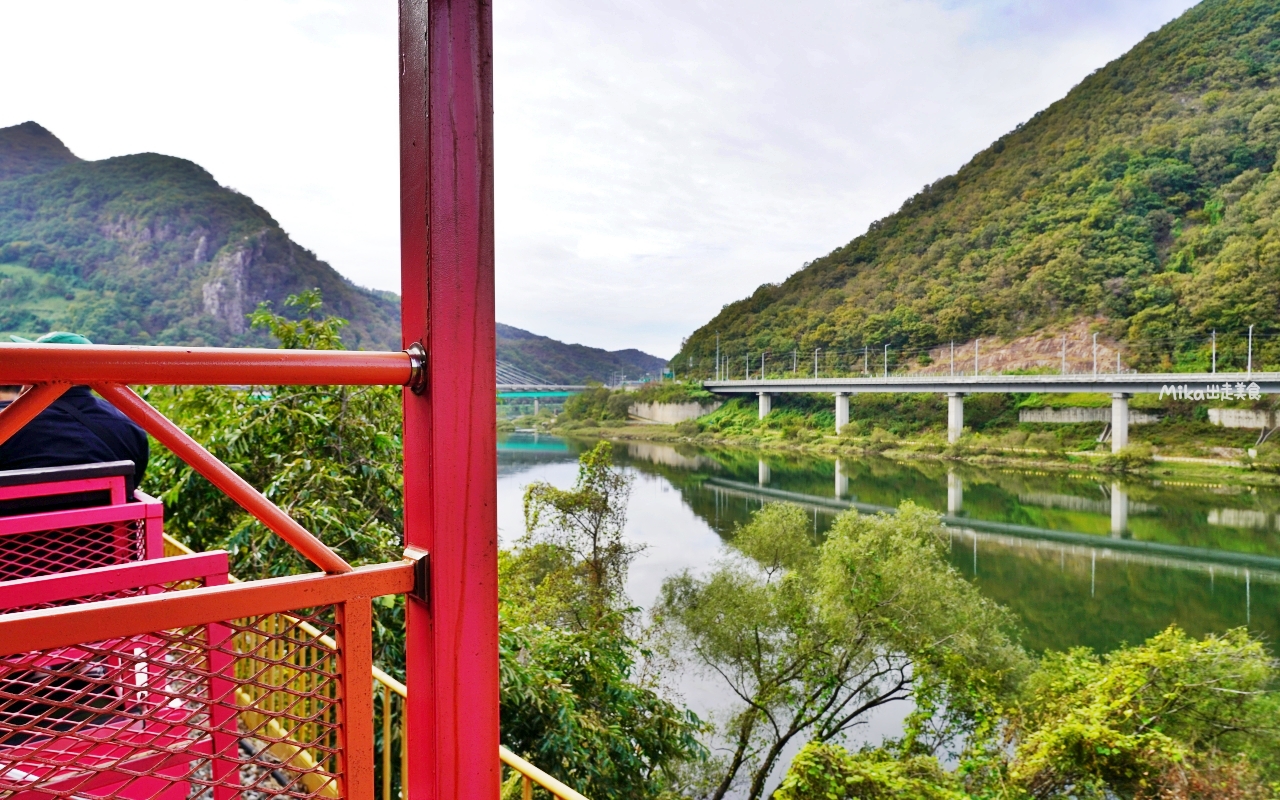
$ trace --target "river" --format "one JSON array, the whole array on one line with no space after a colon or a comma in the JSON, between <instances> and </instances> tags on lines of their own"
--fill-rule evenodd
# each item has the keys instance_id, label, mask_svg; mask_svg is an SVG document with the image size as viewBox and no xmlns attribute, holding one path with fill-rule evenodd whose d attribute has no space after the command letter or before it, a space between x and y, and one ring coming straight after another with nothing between
<instances>
[{"instance_id":1,"label":"river","mask_svg":"<svg viewBox=\"0 0 1280 800\"><path fill-rule=\"evenodd\" d=\"M626 534L646 548L631 568L627 589L632 602L647 609L657 596L663 579L681 570L706 571L724 554L731 531L767 501L786 500L805 506L819 535L848 507L870 512L909 500L945 515L952 564L991 598L1010 608L1021 619L1023 644L1035 651L1085 646L1105 651L1124 643L1138 643L1174 622L1196 637L1244 625L1273 643L1280 632L1280 490L1220 484L1133 479L1101 480L1094 476L1011 469L993 469L934 461L903 462L877 457L839 460L811 456L640 443L615 444L615 461L634 478ZM567 488L575 481L577 454L590 444L542 435L510 434L499 439L498 512L500 539L506 547L524 533L521 506L522 487L537 479ZM683 673L673 689L700 715L716 717L731 700L711 677ZM899 708L882 714L856 738L873 741L895 731L907 709Z\"/></svg>"}]
</instances>

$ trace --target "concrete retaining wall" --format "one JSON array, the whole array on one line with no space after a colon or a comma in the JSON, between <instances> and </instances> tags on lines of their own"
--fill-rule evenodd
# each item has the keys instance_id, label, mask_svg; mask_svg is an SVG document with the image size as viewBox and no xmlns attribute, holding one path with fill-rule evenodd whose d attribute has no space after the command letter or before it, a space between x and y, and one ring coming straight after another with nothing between
<instances>
[{"instance_id":1,"label":"concrete retaining wall","mask_svg":"<svg viewBox=\"0 0 1280 800\"><path fill-rule=\"evenodd\" d=\"M1275 427L1276 421L1273 413L1261 410L1230 408L1208 408L1209 419L1212 424L1230 428L1241 428L1258 429Z\"/></svg>"},{"instance_id":2,"label":"concrete retaining wall","mask_svg":"<svg viewBox=\"0 0 1280 800\"><path fill-rule=\"evenodd\" d=\"M1097 422L1110 423L1112 410L1108 407L1067 407L1065 408L1028 408L1019 410L1019 421L1030 423L1050 423L1063 424ZM1130 409L1129 416L1129 424L1153 424L1160 421L1160 416Z\"/></svg>"},{"instance_id":3,"label":"concrete retaining wall","mask_svg":"<svg viewBox=\"0 0 1280 800\"><path fill-rule=\"evenodd\" d=\"M683 403L640 403L632 404L629 408L629 415L643 421L666 424L673 424L687 420L694 419L712 412L719 408L724 402L717 401L706 404L693 402Z\"/></svg>"}]
</instances>

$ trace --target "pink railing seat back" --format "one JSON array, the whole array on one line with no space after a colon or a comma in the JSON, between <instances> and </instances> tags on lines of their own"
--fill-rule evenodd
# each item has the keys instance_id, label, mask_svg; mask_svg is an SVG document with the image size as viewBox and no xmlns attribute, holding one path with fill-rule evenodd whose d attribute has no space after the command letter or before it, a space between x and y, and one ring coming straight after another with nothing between
<instances>
[{"instance_id":1,"label":"pink railing seat back","mask_svg":"<svg viewBox=\"0 0 1280 800\"><path fill-rule=\"evenodd\" d=\"M116 565L162 556L163 507L160 502L136 491L133 498L126 498L126 486L135 468L131 461L37 469L0 471L0 582Z\"/></svg>"},{"instance_id":2,"label":"pink railing seat back","mask_svg":"<svg viewBox=\"0 0 1280 800\"><path fill-rule=\"evenodd\" d=\"M13 655L0 659L0 795L17 798L49 796L181 800L190 794L191 780L203 778L216 787L215 798L229 798L232 793L217 782L233 771L238 737L235 725L229 627L215 623L165 635L145 634ZM0 615L223 584L227 583L227 553L212 552L12 581L0 585Z\"/></svg>"}]
</instances>

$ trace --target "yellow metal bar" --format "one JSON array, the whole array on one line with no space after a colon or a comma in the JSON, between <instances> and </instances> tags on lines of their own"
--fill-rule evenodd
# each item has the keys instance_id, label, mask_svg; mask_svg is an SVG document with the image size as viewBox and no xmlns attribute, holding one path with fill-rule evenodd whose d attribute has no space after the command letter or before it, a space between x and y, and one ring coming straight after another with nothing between
<instances>
[{"instance_id":1,"label":"yellow metal bar","mask_svg":"<svg viewBox=\"0 0 1280 800\"><path fill-rule=\"evenodd\" d=\"M391 690L383 684L381 688L382 707L382 800L391 800L391 767L392 763L391 756L392 741L391 736L392 732L391 717L392 707Z\"/></svg>"},{"instance_id":2,"label":"yellow metal bar","mask_svg":"<svg viewBox=\"0 0 1280 800\"><path fill-rule=\"evenodd\" d=\"M507 749L500 746L499 756L502 762L545 789L558 799L565 800L587 800L587 798Z\"/></svg>"}]
</instances>

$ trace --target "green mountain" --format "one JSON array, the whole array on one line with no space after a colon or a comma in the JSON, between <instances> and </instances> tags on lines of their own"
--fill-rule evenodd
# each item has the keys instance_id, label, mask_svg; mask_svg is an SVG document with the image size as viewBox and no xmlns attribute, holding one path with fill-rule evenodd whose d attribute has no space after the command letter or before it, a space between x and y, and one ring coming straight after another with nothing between
<instances>
[{"instance_id":1,"label":"green mountain","mask_svg":"<svg viewBox=\"0 0 1280 800\"><path fill-rule=\"evenodd\" d=\"M40 334L52 328L74 329L101 343L219 345L269 344L266 334L248 329L246 315L265 299L280 308L287 296L312 287L321 289L327 310L351 320L343 335L349 346L370 349L399 348L399 308L395 295L359 288L291 239L268 212L240 193L219 185L206 170L187 160L149 153L92 161L78 159L51 133L33 121L0 130L0 333Z\"/></svg>"},{"instance_id":2,"label":"green mountain","mask_svg":"<svg viewBox=\"0 0 1280 800\"><path fill-rule=\"evenodd\" d=\"M749 298L733 303L690 336L676 362L692 357L704 374L711 374L716 336L741 364L743 352L831 349L855 353L889 344L894 361L913 356L932 345L987 336L1009 338L1086 318L1098 318L1095 329L1127 346L1130 365L1188 367L1208 362L1208 333L1218 330L1221 364L1224 331L1236 343L1251 323L1260 338L1254 364L1280 365L1280 173L1274 171L1280 139L1280 4L1273 0L1206 0L1081 82L1069 94L982 151L958 172L927 187L855 240L807 265L782 283L760 286Z\"/></svg>"},{"instance_id":3,"label":"green mountain","mask_svg":"<svg viewBox=\"0 0 1280 800\"><path fill-rule=\"evenodd\" d=\"M568 344L499 323L497 327L497 359L550 383L567 384L579 384L591 381L610 383L619 373L632 380L659 378L666 365L666 360L632 349L609 351L577 344Z\"/></svg>"}]
</instances>

